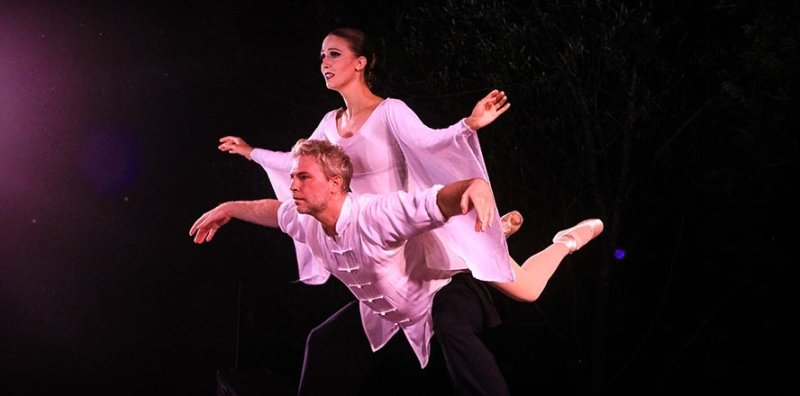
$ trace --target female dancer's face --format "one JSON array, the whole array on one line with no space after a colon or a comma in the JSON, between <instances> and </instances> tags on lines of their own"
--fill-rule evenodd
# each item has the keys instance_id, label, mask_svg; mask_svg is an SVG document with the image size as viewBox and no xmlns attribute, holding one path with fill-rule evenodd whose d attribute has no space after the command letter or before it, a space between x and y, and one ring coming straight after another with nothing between
<instances>
[{"instance_id":1,"label":"female dancer's face","mask_svg":"<svg viewBox=\"0 0 800 396\"><path fill-rule=\"evenodd\" d=\"M332 35L328 35L323 41L320 56L321 66L321 71L329 89L338 90L354 81L359 81L364 84L363 75L363 69L366 62L366 58L362 56L358 56L349 48L349 43L346 39Z\"/></svg>"}]
</instances>

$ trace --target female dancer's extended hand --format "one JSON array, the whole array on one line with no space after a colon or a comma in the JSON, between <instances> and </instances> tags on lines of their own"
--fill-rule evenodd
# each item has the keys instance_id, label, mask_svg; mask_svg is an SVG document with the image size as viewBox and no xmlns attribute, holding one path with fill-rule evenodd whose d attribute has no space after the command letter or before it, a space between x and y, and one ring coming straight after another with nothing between
<instances>
[{"instance_id":1,"label":"female dancer's extended hand","mask_svg":"<svg viewBox=\"0 0 800 396\"><path fill-rule=\"evenodd\" d=\"M220 151L224 151L233 154L238 154L250 160L251 159L250 155L253 149L248 143L241 138L236 136L226 136L219 139L221 144L217 147Z\"/></svg>"},{"instance_id":2,"label":"female dancer's extended hand","mask_svg":"<svg viewBox=\"0 0 800 396\"><path fill-rule=\"evenodd\" d=\"M506 94L502 91L494 89L488 95L479 101L474 108L471 115L465 119L467 126L476 131L492 122L510 107Z\"/></svg>"}]
</instances>

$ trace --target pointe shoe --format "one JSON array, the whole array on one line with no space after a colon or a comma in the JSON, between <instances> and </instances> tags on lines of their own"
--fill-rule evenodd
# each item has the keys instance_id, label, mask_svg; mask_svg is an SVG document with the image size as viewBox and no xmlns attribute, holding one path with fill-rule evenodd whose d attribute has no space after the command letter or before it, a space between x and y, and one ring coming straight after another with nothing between
<instances>
[{"instance_id":1,"label":"pointe shoe","mask_svg":"<svg viewBox=\"0 0 800 396\"><path fill-rule=\"evenodd\" d=\"M507 238L519 230L524 220L523 217L519 211L514 210L503 215L500 219L504 235Z\"/></svg>"},{"instance_id":2,"label":"pointe shoe","mask_svg":"<svg viewBox=\"0 0 800 396\"><path fill-rule=\"evenodd\" d=\"M568 248L570 254L582 248L583 246L602 232L604 228L603 222L599 219L587 219L568 229L558 232L553 239L553 243L562 243Z\"/></svg>"}]
</instances>

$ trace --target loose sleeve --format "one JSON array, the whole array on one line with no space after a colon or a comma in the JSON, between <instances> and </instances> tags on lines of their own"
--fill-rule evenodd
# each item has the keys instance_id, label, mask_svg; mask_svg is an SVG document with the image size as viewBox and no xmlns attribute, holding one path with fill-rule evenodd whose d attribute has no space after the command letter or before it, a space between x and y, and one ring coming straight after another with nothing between
<instances>
[{"instance_id":1,"label":"loose sleeve","mask_svg":"<svg viewBox=\"0 0 800 396\"><path fill-rule=\"evenodd\" d=\"M446 221L437 203L437 195L443 185L436 185L428 189L409 192L399 190L392 193L377 195L365 195L358 198L364 201L361 205L362 209L362 216L361 223L365 231L366 236L373 242L385 247L395 247L420 233L442 226Z\"/></svg>"},{"instance_id":2,"label":"loose sleeve","mask_svg":"<svg viewBox=\"0 0 800 396\"><path fill-rule=\"evenodd\" d=\"M439 184L445 185L460 180L475 178L482 178L490 182L477 134L469 129L463 119L447 128L433 129L425 126L416 114L401 101L394 99L386 110L387 125L398 141L406 161L410 186L414 189L423 189ZM429 264L436 268L452 270L469 269L475 278L483 280L508 282L514 280L514 275L508 263L508 248L499 219L499 213L495 207L496 216L493 225L484 232L474 232L476 214L472 211L462 216L455 216L442 227L432 231L455 259Z\"/></svg>"},{"instance_id":3,"label":"loose sleeve","mask_svg":"<svg viewBox=\"0 0 800 396\"><path fill-rule=\"evenodd\" d=\"M250 155L252 160L259 164L266 172L277 199L281 201L291 200L291 196L289 192L290 182L289 174L291 170L292 161L290 152L283 152L275 151L259 148L254 148Z\"/></svg>"},{"instance_id":4,"label":"loose sleeve","mask_svg":"<svg viewBox=\"0 0 800 396\"><path fill-rule=\"evenodd\" d=\"M289 189L291 181L289 177L291 171L292 161L290 152L275 151L261 148L254 148L250 155L251 159L262 167L266 172L277 199L281 201L286 201L291 199L291 195ZM323 124L321 122L308 139L325 139L322 129Z\"/></svg>"},{"instance_id":5,"label":"loose sleeve","mask_svg":"<svg viewBox=\"0 0 800 396\"><path fill-rule=\"evenodd\" d=\"M396 99L386 99L390 101L386 107L386 117L387 125L399 141L409 146L429 151L433 153L451 149L453 144L462 144L470 136L476 134L466 124L464 119L446 128L437 129L431 128L424 124L413 110L408 107L403 101Z\"/></svg>"},{"instance_id":6,"label":"loose sleeve","mask_svg":"<svg viewBox=\"0 0 800 396\"><path fill-rule=\"evenodd\" d=\"M301 216L297 213L295 203L291 200L282 203L278 209L278 221L280 229L294 240L296 252L298 259L298 267L299 281L307 284L314 285L323 284L328 280L330 273L320 261L314 258L307 243L308 218Z\"/></svg>"},{"instance_id":7,"label":"loose sleeve","mask_svg":"<svg viewBox=\"0 0 800 396\"><path fill-rule=\"evenodd\" d=\"M251 153L251 158L261 166L267 174L270 183L278 200L288 202L292 201L290 186L291 180L289 176L292 164L291 153L268 150L256 147ZM321 262L314 258L308 245L296 239L292 234L297 260L299 281L312 285L325 283L330 275ZM310 138L315 139L322 139L322 121Z\"/></svg>"}]
</instances>

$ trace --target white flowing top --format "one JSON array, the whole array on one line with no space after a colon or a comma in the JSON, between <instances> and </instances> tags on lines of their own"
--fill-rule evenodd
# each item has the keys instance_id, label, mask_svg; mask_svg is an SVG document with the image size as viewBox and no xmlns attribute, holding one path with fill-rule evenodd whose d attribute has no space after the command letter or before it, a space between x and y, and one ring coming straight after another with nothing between
<instances>
[{"instance_id":1,"label":"white flowing top","mask_svg":"<svg viewBox=\"0 0 800 396\"><path fill-rule=\"evenodd\" d=\"M373 351L380 350L401 328L423 368L427 365L431 338L433 334L431 310L434 294L449 282L454 272L429 268L420 262L406 259L406 253L416 248L409 240L412 236L442 225L446 221L437 204L437 194L442 186L438 185L432 188L409 193L402 191L380 195L368 194L364 195L348 194L336 223L336 237L327 236L320 222L311 216L298 213L294 201L284 201L278 209L278 220L281 230L306 246L313 257L323 264L323 270L343 282L358 300L363 327Z\"/></svg>"},{"instance_id":2,"label":"white flowing top","mask_svg":"<svg viewBox=\"0 0 800 396\"><path fill-rule=\"evenodd\" d=\"M402 100L387 98L378 105L353 137L343 138L339 135L336 122L337 109L330 111L323 118L309 139L324 139L341 146L350 157L354 167L351 189L358 194L371 193L382 193L400 190L412 192L439 184L444 185L459 180L479 177L489 181L477 134L469 129L463 119L450 127L442 129L430 129ZM497 212L495 223L485 232L474 232L476 216L473 210L466 215L453 217L445 226L415 236L417 249L407 249L407 260L421 260L428 268L446 270L469 270L475 278L487 281L509 282L515 279L508 260L508 249ZM279 201L291 200L289 175L292 163L290 153L254 148L250 157L265 169ZM295 241L300 280L308 284L323 284L330 275L323 264L314 258L302 242Z\"/></svg>"}]
</instances>

